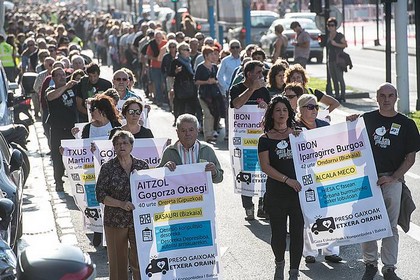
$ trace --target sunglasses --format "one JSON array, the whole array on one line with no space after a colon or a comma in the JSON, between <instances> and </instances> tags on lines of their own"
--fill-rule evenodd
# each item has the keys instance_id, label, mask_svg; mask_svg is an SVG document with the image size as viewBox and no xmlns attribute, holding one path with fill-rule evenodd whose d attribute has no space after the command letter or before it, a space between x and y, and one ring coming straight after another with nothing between
<instances>
[{"instance_id":1,"label":"sunglasses","mask_svg":"<svg viewBox=\"0 0 420 280\"><path fill-rule=\"evenodd\" d=\"M335 24L327 24L328 27L335 27Z\"/></svg>"},{"instance_id":2,"label":"sunglasses","mask_svg":"<svg viewBox=\"0 0 420 280\"><path fill-rule=\"evenodd\" d=\"M115 80L119 82L123 81L127 81L129 79L125 78L115 78Z\"/></svg>"},{"instance_id":3,"label":"sunglasses","mask_svg":"<svg viewBox=\"0 0 420 280\"><path fill-rule=\"evenodd\" d=\"M231 49L239 49L241 47L239 46L231 46Z\"/></svg>"},{"instance_id":4,"label":"sunglasses","mask_svg":"<svg viewBox=\"0 0 420 280\"><path fill-rule=\"evenodd\" d=\"M93 107L90 107L89 111L92 113L93 112L98 108L95 106L91 106Z\"/></svg>"},{"instance_id":5,"label":"sunglasses","mask_svg":"<svg viewBox=\"0 0 420 280\"><path fill-rule=\"evenodd\" d=\"M182 49L182 51L188 51L189 53L190 49Z\"/></svg>"},{"instance_id":6,"label":"sunglasses","mask_svg":"<svg viewBox=\"0 0 420 280\"><path fill-rule=\"evenodd\" d=\"M286 98L290 100L296 97L298 95L284 95Z\"/></svg>"},{"instance_id":7,"label":"sunglasses","mask_svg":"<svg viewBox=\"0 0 420 280\"><path fill-rule=\"evenodd\" d=\"M302 106L308 109L309 110L314 110L314 109L318 110L319 109L319 105L309 104L304 106Z\"/></svg>"},{"instance_id":8,"label":"sunglasses","mask_svg":"<svg viewBox=\"0 0 420 280\"><path fill-rule=\"evenodd\" d=\"M128 109L127 113L130 115L135 115L133 114L140 115L141 115L142 111L139 109Z\"/></svg>"}]
</instances>

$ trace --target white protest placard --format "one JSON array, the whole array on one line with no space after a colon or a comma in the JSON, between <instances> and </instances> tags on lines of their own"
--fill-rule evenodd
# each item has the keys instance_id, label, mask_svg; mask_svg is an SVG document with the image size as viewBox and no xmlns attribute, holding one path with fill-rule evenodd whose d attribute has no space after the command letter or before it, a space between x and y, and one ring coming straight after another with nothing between
<instances>
[{"instance_id":1,"label":"white protest placard","mask_svg":"<svg viewBox=\"0 0 420 280\"><path fill-rule=\"evenodd\" d=\"M204 172L206 163L199 163L188 165L178 165L173 173L166 168L159 168L152 170L133 171L130 180L132 201L135 206L133 213L138 255L142 279L222 279L220 275L220 256L218 248L215 220L215 205L213 185L210 172Z\"/></svg>"},{"instance_id":2,"label":"white protest placard","mask_svg":"<svg viewBox=\"0 0 420 280\"><path fill-rule=\"evenodd\" d=\"M102 222L102 213L100 205L96 199L96 190L95 192L96 183L93 160L94 160L91 148L92 139L75 139L73 140L61 140L61 145L63 148L63 162L68 175L73 197L77 206L81 211L83 215L85 228L97 232L102 232L103 223Z\"/></svg>"},{"instance_id":3,"label":"white protest placard","mask_svg":"<svg viewBox=\"0 0 420 280\"><path fill-rule=\"evenodd\" d=\"M133 151L130 153L136 158L144 160L149 166L149 168L154 168L158 166L161 160L163 153L164 149L166 148L168 139L166 138L141 138L135 140L133 144ZM109 160L115 157L115 154L111 140L98 140L93 142L95 147L94 158L94 164L95 172L96 176L98 176L102 165Z\"/></svg>"},{"instance_id":4,"label":"white protest placard","mask_svg":"<svg viewBox=\"0 0 420 280\"><path fill-rule=\"evenodd\" d=\"M258 159L258 140L263 131L261 125L261 121L264 115L265 110L257 107L256 105L245 105L238 109L229 109L229 149L233 171L234 181L234 189L235 193L240 193L247 196L252 196L256 195L261 196L265 193L265 185L267 177L261 170Z\"/></svg>"},{"instance_id":5,"label":"white protest placard","mask_svg":"<svg viewBox=\"0 0 420 280\"><path fill-rule=\"evenodd\" d=\"M335 125L304 131L297 137L290 136L297 179L302 184L302 190L299 194L300 201L305 221L305 228L313 249L326 247L330 245L349 245L384 238L392 235L388 217L380 187L376 185L377 177L373 156L363 118L353 122L341 123Z\"/></svg>"},{"instance_id":6,"label":"white protest placard","mask_svg":"<svg viewBox=\"0 0 420 280\"><path fill-rule=\"evenodd\" d=\"M79 129L78 131L79 132L74 135L75 139L82 139L82 135L83 129L88 123L89 122L84 122L82 123L75 123L75 127Z\"/></svg>"}]
</instances>

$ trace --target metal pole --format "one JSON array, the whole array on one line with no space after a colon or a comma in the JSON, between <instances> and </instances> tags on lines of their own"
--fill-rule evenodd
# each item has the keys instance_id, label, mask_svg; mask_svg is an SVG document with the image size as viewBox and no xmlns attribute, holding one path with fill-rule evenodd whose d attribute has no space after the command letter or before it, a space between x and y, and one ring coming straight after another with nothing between
<instances>
[{"instance_id":1,"label":"metal pole","mask_svg":"<svg viewBox=\"0 0 420 280\"><path fill-rule=\"evenodd\" d=\"M354 38L354 46L356 46L356 26L353 26Z\"/></svg>"},{"instance_id":2,"label":"metal pole","mask_svg":"<svg viewBox=\"0 0 420 280\"><path fill-rule=\"evenodd\" d=\"M416 1L417 2L414 2L415 13L415 17L416 45L416 70L417 76L416 74L417 80L417 95L416 110L420 110L420 3Z\"/></svg>"},{"instance_id":3,"label":"metal pole","mask_svg":"<svg viewBox=\"0 0 420 280\"><path fill-rule=\"evenodd\" d=\"M396 76L396 86L399 92L398 111L407 115L410 111L410 106L409 97L410 93L409 89L408 66L408 51L407 28L408 23L407 10L407 1L399 1L395 3L394 15L395 21L395 41L396 55L395 59L396 67L395 67L397 75Z\"/></svg>"},{"instance_id":4,"label":"metal pole","mask_svg":"<svg viewBox=\"0 0 420 280\"><path fill-rule=\"evenodd\" d=\"M324 12L325 28L325 33L327 41L328 41L329 35L328 29L327 22L329 18L330 13L330 9L329 0L325 0ZM327 61L326 65L327 77L326 92L328 95L332 95L332 92L331 79L328 64L329 58L328 60L329 51L327 47L326 49Z\"/></svg>"},{"instance_id":5,"label":"metal pole","mask_svg":"<svg viewBox=\"0 0 420 280\"><path fill-rule=\"evenodd\" d=\"M342 14L343 19L342 21L343 33L345 36L345 2L346 1L342 0Z\"/></svg>"},{"instance_id":6,"label":"metal pole","mask_svg":"<svg viewBox=\"0 0 420 280\"><path fill-rule=\"evenodd\" d=\"M381 0L377 0L376 3L376 28L377 38L374 42L375 47L380 45L379 38L379 1Z\"/></svg>"},{"instance_id":7,"label":"metal pole","mask_svg":"<svg viewBox=\"0 0 420 280\"><path fill-rule=\"evenodd\" d=\"M362 48L364 48L364 26L360 27L362 28Z\"/></svg>"},{"instance_id":8,"label":"metal pole","mask_svg":"<svg viewBox=\"0 0 420 280\"><path fill-rule=\"evenodd\" d=\"M210 32L210 36L213 38L215 38L215 28L214 11L214 0L207 0L208 10L208 19Z\"/></svg>"},{"instance_id":9,"label":"metal pole","mask_svg":"<svg viewBox=\"0 0 420 280\"><path fill-rule=\"evenodd\" d=\"M243 0L243 13L244 17L243 18L245 30L246 30L245 35L245 45L247 45L251 43L251 1L249 0Z\"/></svg>"},{"instance_id":10,"label":"metal pole","mask_svg":"<svg viewBox=\"0 0 420 280\"><path fill-rule=\"evenodd\" d=\"M386 82L392 83L391 82L391 4L390 0L385 1L385 15L386 41L385 53L386 55Z\"/></svg>"}]
</instances>

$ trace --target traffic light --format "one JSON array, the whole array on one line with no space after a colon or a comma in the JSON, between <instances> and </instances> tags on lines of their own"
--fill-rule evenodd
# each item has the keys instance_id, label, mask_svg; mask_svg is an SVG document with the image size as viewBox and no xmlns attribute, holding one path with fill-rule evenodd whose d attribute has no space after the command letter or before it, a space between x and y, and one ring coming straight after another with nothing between
<instances>
[{"instance_id":1,"label":"traffic light","mask_svg":"<svg viewBox=\"0 0 420 280\"><path fill-rule=\"evenodd\" d=\"M171 0L172 3L176 3L180 0Z\"/></svg>"},{"instance_id":2,"label":"traffic light","mask_svg":"<svg viewBox=\"0 0 420 280\"><path fill-rule=\"evenodd\" d=\"M310 11L315 13L318 14L322 13L322 0L310 0Z\"/></svg>"}]
</instances>

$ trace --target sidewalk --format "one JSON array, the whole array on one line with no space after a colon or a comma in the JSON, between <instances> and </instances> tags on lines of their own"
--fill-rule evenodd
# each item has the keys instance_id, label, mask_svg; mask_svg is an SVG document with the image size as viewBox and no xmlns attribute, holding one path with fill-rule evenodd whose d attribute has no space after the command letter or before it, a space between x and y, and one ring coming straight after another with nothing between
<instances>
[{"instance_id":1,"label":"sidewalk","mask_svg":"<svg viewBox=\"0 0 420 280\"><path fill-rule=\"evenodd\" d=\"M23 235L19 242L18 253L28 246L41 246L45 249L46 246L54 246L59 243L63 243L71 245L77 245L77 241L67 204L67 198L65 193L59 193L55 192L52 168L50 156L46 154L49 150L46 138L43 133L43 128L41 122L35 122L35 124L30 126L28 149L28 154L31 166L31 170L23 194Z\"/></svg>"}]
</instances>

